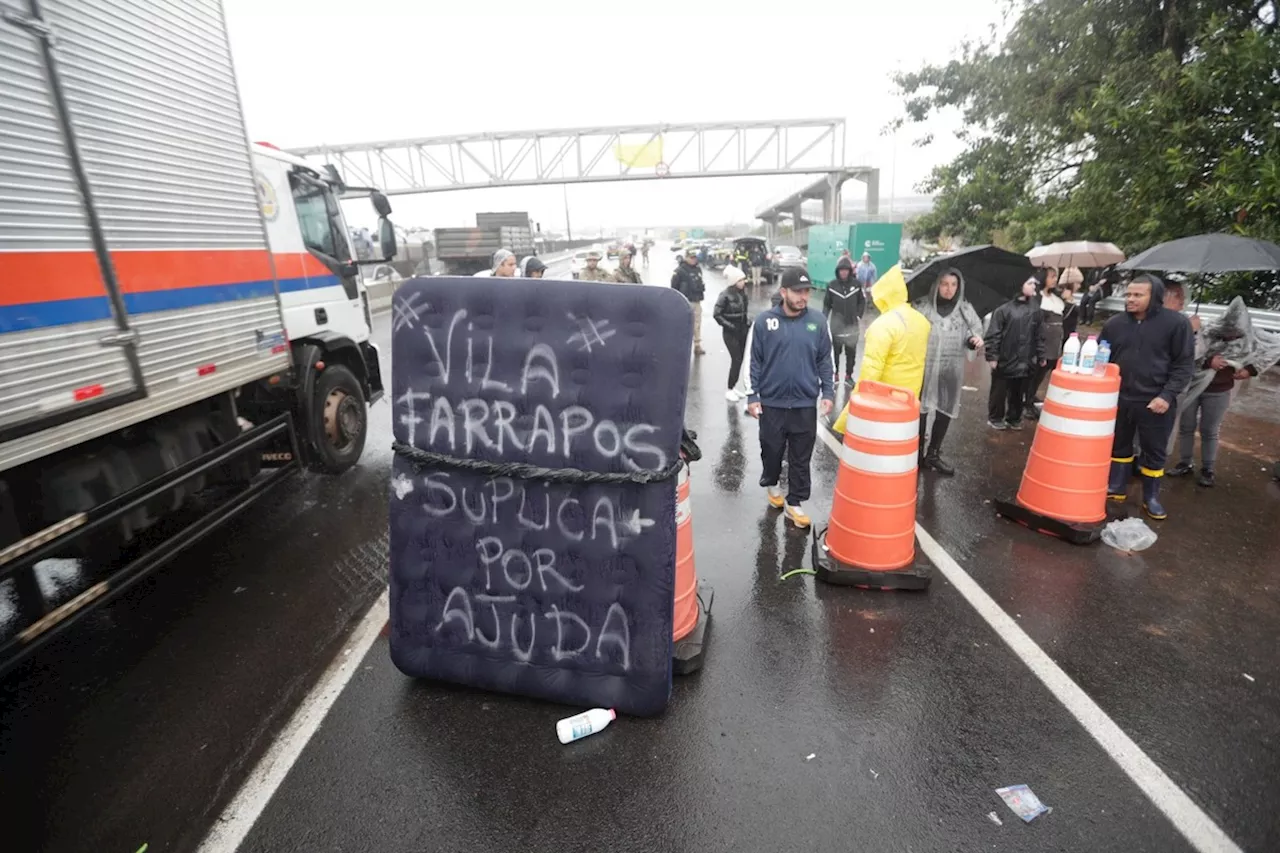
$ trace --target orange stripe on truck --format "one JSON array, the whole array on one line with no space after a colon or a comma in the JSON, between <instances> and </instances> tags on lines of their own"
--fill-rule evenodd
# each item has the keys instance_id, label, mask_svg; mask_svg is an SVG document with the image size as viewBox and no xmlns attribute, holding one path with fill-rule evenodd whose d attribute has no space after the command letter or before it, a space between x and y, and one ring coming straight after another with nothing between
<instances>
[{"instance_id":1,"label":"orange stripe on truck","mask_svg":"<svg viewBox=\"0 0 1280 853\"><path fill-rule=\"evenodd\" d=\"M111 252L111 258L123 293L148 293L184 288L268 280L272 278L271 254L264 250L144 250ZM96 256L88 251L70 252L0 252L0 305L19 305L103 296L105 292ZM282 279L332 275L322 262L307 253L275 254L276 276Z\"/></svg>"}]
</instances>

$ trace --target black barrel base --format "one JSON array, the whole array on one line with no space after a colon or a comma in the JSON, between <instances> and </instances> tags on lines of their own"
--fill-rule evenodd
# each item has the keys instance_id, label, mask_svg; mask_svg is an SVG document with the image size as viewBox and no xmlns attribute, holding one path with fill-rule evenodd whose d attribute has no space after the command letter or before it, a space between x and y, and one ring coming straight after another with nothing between
<instances>
[{"instance_id":1,"label":"black barrel base","mask_svg":"<svg viewBox=\"0 0 1280 853\"><path fill-rule=\"evenodd\" d=\"M1037 513L1011 500L995 499L994 505L997 515L1006 518L1034 531L1058 538L1075 545L1089 545L1100 540L1103 525L1067 522Z\"/></svg>"},{"instance_id":2,"label":"black barrel base","mask_svg":"<svg viewBox=\"0 0 1280 853\"><path fill-rule=\"evenodd\" d=\"M831 555L825 545L826 529L820 534L814 532L811 545L812 556L816 577L822 582L835 585L856 587L874 590L885 590L922 591L928 589L932 576L932 564L920 549L918 539L916 543L915 559L911 565L889 571L870 570L844 563Z\"/></svg>"},{"instance_id":3,"label":"black barrel base","mask_svg":"<svg viewBox=\"0 0 1280 853\"><path fill-rule=\"evenodd\" d=\"M696 624L690 633L680 640L674 643L673 656L673 672L677 675L687 675L696 672L702 668L709 642L711 609L714 597L714 589L704 581L699 581L697 593L698 607L698 616Z\"/></svg>"}]
</instances>

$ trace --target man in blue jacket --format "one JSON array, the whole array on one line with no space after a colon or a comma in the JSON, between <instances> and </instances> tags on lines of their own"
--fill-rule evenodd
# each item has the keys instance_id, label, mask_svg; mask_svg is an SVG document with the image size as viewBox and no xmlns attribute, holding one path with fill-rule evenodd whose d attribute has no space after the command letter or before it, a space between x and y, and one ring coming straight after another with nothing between
<instances>
[{"instance_id":1,"label":"man in blue jacket","mask_svg":"<svg viewBox=\"0 0 1280 853\"><path fill-rule=\"evenodd\" d=\"M758 419L763 469L760 484L766 488L770 505L783 509L794 524L803 528L811 525L802 503L811 496L810 461L817 435L817 415L819 399L824 417L833 409L834 392L831 341L823 314L807 307L812 285L805 271L790 267L781 278L781 302L757 316L753 324L750 364L751 391L748 412ZM785 498L778 486L784 451L788 461L788 491Z\"/></svg>"},{"instance_id":2,"label":"man in blue jacket","mask_svg":"<svg viewBox=\"0 0 1280 853\"><path fill-rule=\"evenodd\" d=\"M1141 274L1128 284L1125 294L1126 313L1113 316L1104 326L1099 338L1110 343L1112 361L1120 367L1121 381L1112 452L1108 497L1123 502L1135 455L1134 438L1142 445L1138 467L1143 481L1143 508L1152 519L1161 520L1168 516L1158 498L1171 434L1176 422L1177 396L1187 389L1194 370L1194 334L1190 322L1180 312L1163 308L1165 285L1158 276Z\"/></svg>"}]
</instances>

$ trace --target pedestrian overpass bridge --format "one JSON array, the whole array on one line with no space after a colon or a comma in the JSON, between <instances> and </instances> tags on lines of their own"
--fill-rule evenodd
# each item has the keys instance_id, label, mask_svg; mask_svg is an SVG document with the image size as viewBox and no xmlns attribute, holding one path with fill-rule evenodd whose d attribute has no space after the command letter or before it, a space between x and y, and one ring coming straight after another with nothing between
<instances>
[{"instance_id":1,"label":"pedestrian overpass bridge","mask_svg":"<svg viewBox=\"0 0 1280 853\"><path fill-rule=\"evenodd\" d=\"M378 186L389 195L439 192L480 188L764 175L823 175L821 185L834 188L838 207L839 185L852 176L869 181L879 170L845 167L845 119L814 119L677 124L638 124L453 135L335 145L324 144L288 149L318 164L333 164L350 185Z\"/></svg>"}]
</instances>

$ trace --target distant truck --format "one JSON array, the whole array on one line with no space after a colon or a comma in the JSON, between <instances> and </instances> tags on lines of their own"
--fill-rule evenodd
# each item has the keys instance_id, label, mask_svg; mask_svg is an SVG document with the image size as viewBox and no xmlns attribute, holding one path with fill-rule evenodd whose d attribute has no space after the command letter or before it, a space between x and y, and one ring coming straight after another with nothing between
<instances>
[{"instance_id":1,"label":"distant truck","mask_svg":"<svg viewBox=\"0 0 1280 853\"><path fill-rule=\"evenodd\" d=\"M442 273L450 275L469 275L489 269L494 255L501 248L509 249L519 258L536 254L535 237L529 216L524 212L506 212L502 213L477 213L475 228L435 228L436 256L443 266Z\"/></svg>"},{"instance_id":2,"label":"distant truck","mask_svg":"<svg viewBox=\"0 0 1280 853\"><path fill-rule=\"evenodd\" d=\"M369 196L379 217L380 263L396 254L387 198L374 190L347 188L336 172L247 139L219 0L190 0L161 14L142 1L44 0L0 16L0 52L5 70L0 96L0 178L5 204L0 218L0 585L13 592L0 599L0 673L93 610L121 594L180 550L202 540L304 464L335 475L357 463L365 443L369 406L384 393L364 279L340 204L340 197ZM70 556L86 558L80 583L59 590L41 582L43 561Z\"/></svg>"}]
</instances>

